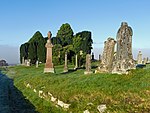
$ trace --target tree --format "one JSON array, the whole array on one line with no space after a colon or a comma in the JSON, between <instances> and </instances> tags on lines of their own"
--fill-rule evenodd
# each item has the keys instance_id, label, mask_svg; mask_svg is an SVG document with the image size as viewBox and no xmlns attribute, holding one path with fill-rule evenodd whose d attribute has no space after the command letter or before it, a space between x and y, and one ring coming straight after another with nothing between
<instances>
[{"instance_id":1,"label":"tree","mask_svg":"<svg viewBox=\"0 0 150 113\"><path fill-rule=\"evenodd\" d=\"M43 39L43 38L42 34L38 31L37 31L28 42L30 43L33 42L37 42L42 39Z\"/></svg>"},{"instance_id":2,"label":"tree","mask_svg":"<svg viewBox=\"0 0 150 113\"><path fill-rule=\"evenodd\" d=\"M46 51L45 44L46 42L42 35L38 30L32 37L29 41L30 45L31 43L30 48L30 52L28 53L30 53L30 60L32 57L32 63L35 63L37 59L38 60L40 61L38 62L42 62L45 63L46 57ZM33 53L31 53L31 51L35 52ZM32 49L31 48L32 46L34 48ZM31 56L31 55L35 55L33 56ZM34 49L36 50L33 50Z\"/></svg>"},{"instance_id":3,"label":"tree","mask_svg":"<svg viewBox=\"0 0 150 113\"><path fill-rule=\"evenodd\" d=\"M21 45L20 48L20 61L22 64L22 58L23 56L25 60L26 59L28 58L28 51L29 43L25 43Z\"/></svg>"},{"instance_id":4,"label":"tree","mask_svg":"<svg viewBox=\"0 0 150 113\"><path fill-rule=\"evenodd\" d=\"M37 46L37 60L40 62L45 63L46 59L46 53L45 42L43 38L39 40L38 39Z\"/></svg>"},{"instance_id":5,"label":"tree","mask_svg":"<svg viewBox=\"0 0 150 113\"><path fill-rule=\"evenodd\" d=\"M62 46L64 47L64 46L72 44L73 40L72 37L73 39L73 31L71 27L67 22L66 24L62 24L62 25L59 30L58 29L57 36L56 37L60 38L62 42Z\"/></svg>"},{"instance_id":6,"label":"tree","mask_svg":"<svg viewBox=\"0 0 150 113\"><path fill-rule=\"evenodd\" d=\"M76 55L77 54L78 54L81 49L82 41L82 39L80 35L75 35L73 39L73 49Z\"/></svg>"},{"instance_id":7,"label":"tree","mask_svg":"<svg viewBox=\"0 0 150 113\"><path fill-rule=\"evenodd\" d=\"M32 42L29 44L28 53L28 59L32 60L31 61L31 64L35 64L37 60L37 43L36 42Z\"/></svg>"},{"instance_id":8,"label":"tree","mask_svg":"<svg viewBox=\"0 0 150 113\"><path fill-rule=\"evenodd\" d=\"M58 44L62 45L62 43L61 38L57 37L53 37L52 36L51 41L53 45Z\"/></svg>"},{"instance_id":9,"label":"tree","mask_svg":"<svg viewBox=\"0 0 150 113\"><path fill-rule=\"evenodd\" d=\"M76 34L76 37L79 37L77 36L81 37L81 41L80 39L81 43L81 46L80 47L84 53L85 52L87 54L91 54L92 45L93 41L91 37L91 32L89 31L83 31Z\"/></svg>"}]
</instances>

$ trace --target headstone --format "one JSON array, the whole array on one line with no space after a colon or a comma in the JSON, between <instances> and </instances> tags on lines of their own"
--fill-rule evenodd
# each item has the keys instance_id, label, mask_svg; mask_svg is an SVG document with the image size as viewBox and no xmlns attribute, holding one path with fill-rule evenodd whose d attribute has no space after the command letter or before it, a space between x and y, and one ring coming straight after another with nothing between
<instances>
[{"instance_id":1,"label":"headstone","mask_svg":"<svg viewBox=\"0 0 150 113\"><path fill-rule=\"evenodd\" d=\"M118 31L117 34L117 50L116 57L115 61L113 65L113 69L112 73L125 74L127 74L129 69L135 69L135 61L133 60L132 51L132 38L133 32L131 27L129 26L128 25L126 22L122 22L121 26Z\"/></svg>"},{"instance_id":2,"label":"headstone","mask_svg":"<svg viewBox=\"0 0 150 113\"><path fill-rule=\"evenodd\" d=\"M64 68L64 72L68 72L68 68L67 61L67 52L65 52L65 63Z\"/></svg>"},{"instance_id":3,"label":"headstone","mask_svg":"<svg viewBox=\"0 0 150 113\"><path fill-rule=\"evenodd\" d=\"M107 41L104 42L104 48L102 56L102 60L97 70L97 72L111 72L112 70L113 61L114 57L114 49L116 42L114 39L109 37L107 40Z\"/></svg>"},{"instance_id":4,"label":"headstone","mask_svg":"<svg viewBox=\"0 0 150 113\"><path fill-rule=\"evenodd\" d=\"M27 64L28 60L26 58L25 61L24 65L27 66Z\"/></svg>"},{"instance_id":5,"label":"headstone","mask_svg":"<svg viewBox=\"0 0 150 113\"><path fill-rule=\"evenodd\" d=\"M37 59L36 64L36 68L38 68L39 63Z\"/></svg>"},{"instance_id":6,"label":"headstone","mask_svg":"<svg viewBox=\"0 0 150 113\"><path fill-rule=\"evenodd\" d=\"M75 68L73 69L77 69L78 67L78 57L76 53L75 58Z\"/></svg>"},{"instance_id":7,"label":"headstone","mask_svg":"<svg viewBox=\"0 0 150 113\"><path fill-rule=\"evenodd\" d=\"M49 72L54 73L54 67L52 61L52 48L53 46L51 42L51 37L52 35L50 31L48 33L48 38L47 42L45 46L47 49L46 57L46 61L45 65L44 72L45 73Z\"/></svg>"},{"instance_id":8,"label":"headstone","mask_svg":"<svg viewBox=\"0 0 150 113\"><path fill-rule=\"evenodd\" d=\"M25 60L23 56L22 59L22 65L25 65Z\"/></svg>"},{"instance_id":9,"label":"headstone","mask_svg":"<svg viewBox=\"0 0 150 113\"><path fill-rule=\"evenodd\" d=\"M31 64L30 65L31 60L29 58L27 61L27 65L25 66L30 66Z\"/></svg>"},{"instance_id":10,"label":"headstone","mask_svg":"<svg viewBox=\"0 0 150 113\"><path fill-rule=\"evenodd\" d=\"M137 64L142 64L142 54L140 50L137 57Z\"/></svg>"},{"instance_id":11,"label":"headstone","mask_svg":"<svg viewBox=\"0 0 150 113\"><path fill-rule=\"evenodd\" d=\"M147 65L149 62L149 58L147 56Z\"/></svg>"},{"instance_id":12,"label":"headstone","mask_svg":"<svg viewBox=\"0 0 150 113\"><path fill-rule=\"evenodd\" d=\"M88 54L86 56L86 69L84 73L85 74L91 74L92 73L91 68L91 56L92 55Z\"/></svg>"},{"instance_id":13,"label":"headstone","mask_svg":"<svg viewBox=\"0 0 150 113\"><path fill-rule=\"evenodd\" d=\"M150 61L148 57L147 58L147 63L150 64Z\"/></svg>"},{"instance_id":14,"label":"headstone","mask_svg":"<svg viewBox=\"0 0 150 113\"><path fill-rule=\"evenodd\" d=\"M143 60L143 64L147 64L148 61L147 58L144 58Z\"/></svg>"}]
</instances>

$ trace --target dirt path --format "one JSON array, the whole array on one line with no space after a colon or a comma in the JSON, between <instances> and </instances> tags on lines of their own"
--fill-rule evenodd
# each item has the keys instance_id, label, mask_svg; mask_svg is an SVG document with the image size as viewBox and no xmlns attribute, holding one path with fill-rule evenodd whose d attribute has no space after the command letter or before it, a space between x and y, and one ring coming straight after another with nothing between
<instances>
[{"instance_id":1,"label":"dirt path","mask_svg":"<svg viewBox=\"0 0 150 113\"><path fill-rule=\"evenodd\" d=\"M27 100L25 98L19 90L13 85L13 81L6 76L0 73L0 113L38 113L35 111L35 107Z\"/></svg>"}]
</instances>

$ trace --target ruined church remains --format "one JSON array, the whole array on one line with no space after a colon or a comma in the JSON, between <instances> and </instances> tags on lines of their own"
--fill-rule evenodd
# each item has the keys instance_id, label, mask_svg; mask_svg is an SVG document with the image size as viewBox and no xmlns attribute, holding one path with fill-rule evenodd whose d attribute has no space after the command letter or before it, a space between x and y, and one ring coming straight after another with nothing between
<instances>
[{"instance_id":1,"label":"ruined church remains","mask_svg":"<svg viewBox=\"0 0 150 113\"><path fill-rule=\"evenodd\" d=\"M124 74L128 73L129 68L130 69L134 69L135 67L135 61L133 60L132 49L132 37L133 33L132 29L126 22L122 22L120 27L117 33L116 40L116 41L112 38L108 38L108 39L104 44L104 49L102 57L102 61L99 66L96 72L109 72L113 73ZM115 45L117 43L116 52L114 51Z\"/></svg>"}]
</instances>

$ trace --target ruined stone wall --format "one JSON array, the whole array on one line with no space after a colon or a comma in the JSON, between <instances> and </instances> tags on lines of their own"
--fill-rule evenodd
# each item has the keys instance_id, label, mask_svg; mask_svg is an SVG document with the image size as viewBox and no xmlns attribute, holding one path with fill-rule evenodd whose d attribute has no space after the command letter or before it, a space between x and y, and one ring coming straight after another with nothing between
<instances>
[{"instance_id":1,"label":"ruined stone wall","mask_svg":"<svg viewBox=\"0 0 150 113\"><path fill-rule=\"evenodd\" d=\"M126 73L128 69L131 69L135 67L135 61L133 60L132 49L132 38L133 32L130 26L127 26L129 25L125 22L122 22L121 26L118 31L117 34L117 45L116 58L113 64L113 69L112 73Z\"/></svg>"},{"instance_id":2,"label":"ruined stone wall","mask_svg":"<svg viewBox=\"0 0 150 113\"><path fill-rule=\"evenodd\" d=\"M116 42L113 38L108 38L107 41L104 42L104 48L102 56L102 61L98 68L98 71L101 72L111 72L112 71L112 67L114 56L114 49Z\"/></svg>"}]
</instances>

